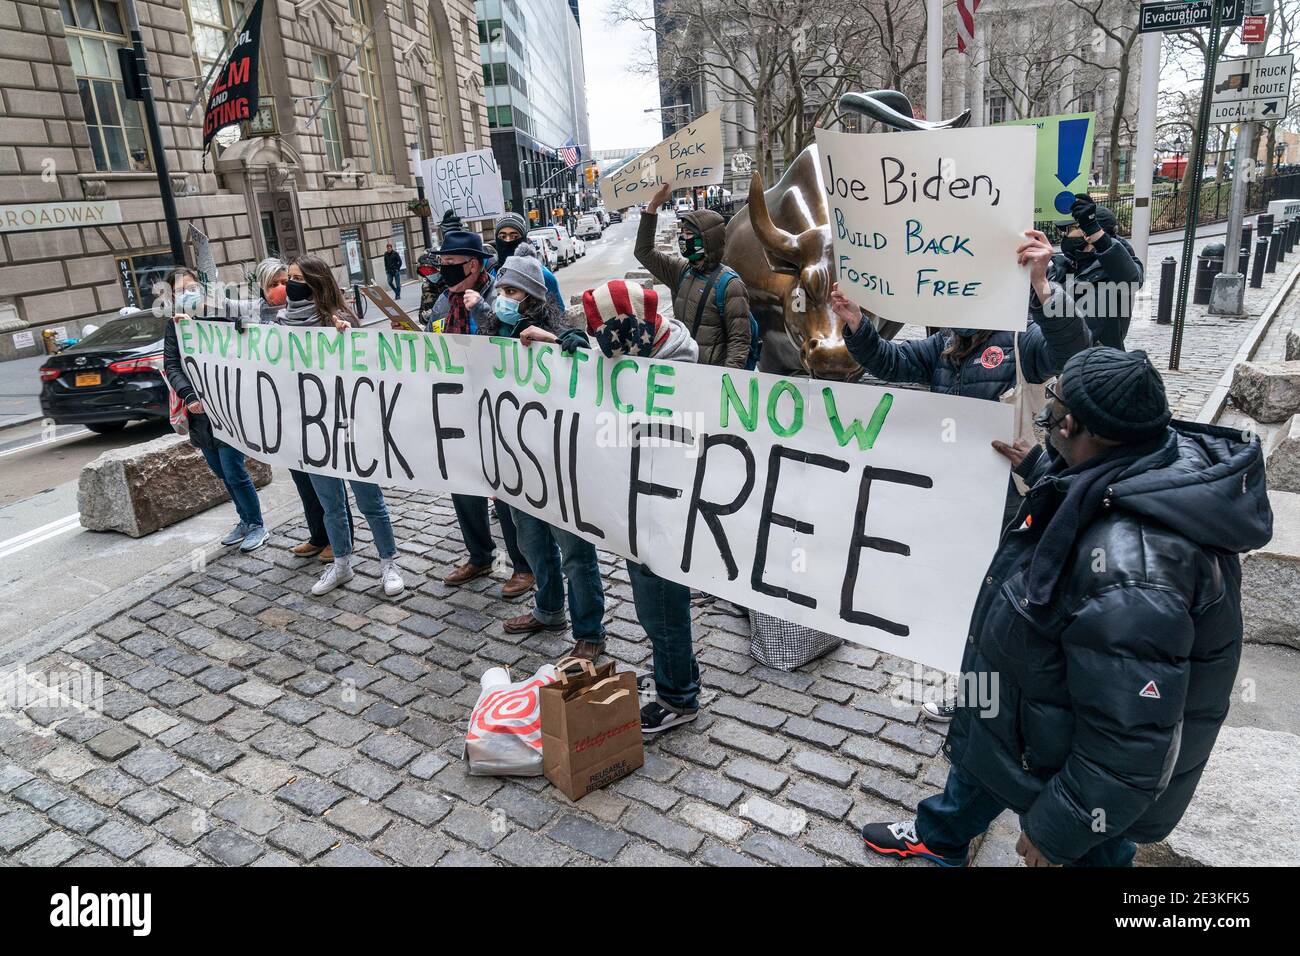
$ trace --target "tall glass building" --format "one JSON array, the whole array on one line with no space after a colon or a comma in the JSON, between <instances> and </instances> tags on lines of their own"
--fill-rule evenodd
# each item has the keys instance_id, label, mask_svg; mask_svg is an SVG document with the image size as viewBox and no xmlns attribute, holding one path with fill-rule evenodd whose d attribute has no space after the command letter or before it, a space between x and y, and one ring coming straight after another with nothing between
<instances>
[{"instance_id":1,"label":"tall glass building","mask_svg":"<svg viewBox=\"0 0 1300 956\"><path fill-rule=\"evenodd\" d=\"M555 217L555 209L564 209L566 217L576 212L582 202L582 182L578 169L565 171L555 151L570 139L588 153L589 134L580 30L577 17L577 0L476 0L486 102L493 148L501 171L507 208L544 225Z\"/></svg>"}]
</instances>

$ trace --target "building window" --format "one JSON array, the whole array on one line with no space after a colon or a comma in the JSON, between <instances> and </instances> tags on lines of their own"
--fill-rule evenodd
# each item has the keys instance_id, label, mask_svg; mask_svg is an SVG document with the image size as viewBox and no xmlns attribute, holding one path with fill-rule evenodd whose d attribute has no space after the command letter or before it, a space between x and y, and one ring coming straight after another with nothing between
<instances>
[{"instance_id":1,"label":"building window","mask_svg":"<svg viewBox=\"0 0 1300 956\"><path fill-rule=\"evenodd\" d=\"M1007 112L1007 97L1002 94L993 94L988 97L987 102L987 124L991 125L1004 122L1008 119Z\"/></svg>"},{"instance_id":2,"label":"building window","mask_svg":"<svg viewBox=\"0 0 1300 956\"><path fill-rule=\"evenodd\" d=\"M152 168L146 137L143 128L141 104L125 99L117 51L128 47L118 3L114 0L59 0L69 50L88 131L95 167L99 171L146 171Z\"/></svg>"},{"instance_id":3,"label":"building window","mask_svg":"<svg viewBox=\"0 0 1300 956\"><path fill-rule=\"evenodd\" d=\"M160 291L166 288L163 278L174 266L173 256L166 250L155 250L118 257L116 261L125 304L132 308L147 309L152 306Z\"/></svg>"},{"instance_id":4,"label":"building window","mask_svg":"<svg viewBox=\"0 0 1300 956\"><path fill-rule=\"evenodd\" d=\"M331 170L342 170L344 163L344 153L339 121L339 111L337 107L337 88L331 90L334 75L329 56L315 51L312 58L312 82L314 95L322 100L317 118L318 127L322 137L327 164Z\"/></svg>"},{"instance_id":5,"label":"building window","mask_svg":"<svg viewBox=\"0 0 1300 956\"><path fill-rule=\"evenodd\" d=\"M415 95L416 115L415 120L420 153L422 158L431 158L434 154L434 148L432 136L431 122L428 109L428 101L426 91L424 86L417 84L414 88Z\"/></svg>"},{"instance_id":6,"label":"building window","mask_svg":"<svg viewBox=\"0 0 1300 956\"><path fill-rule=\"evenodd\" d=\"M371 148L372 168L377 175L392 176L393 168L385 121L385 105L382 91L375 40L373 34L368 38L357 56L357 67L363 111L365 115ZM350 10L353 16L363 27L363 34L372 23L368 0L350 0Z\"/></svg>"},{"instance_id":7,"label":"building window","mask_svg":"<svg viewBox=\"0 0 1300 956\"><path fill-rule=\"evenodd\" d=\"M242 22L243 15L236 0L188 0L186 9L189 17L191 44L197 86L208 78L209 73L229 51L226 47L228 39L236 26ZM224 127L215 136L215 140L222 149L241 139L242 134L242 123ZM218 79L215 75L211 78L213 83Z\"/></svg>"},{"instance_id":8,"label":"building window","mask_svg":"<svg viewBox=\"0 0 1300 956\"><path fill-rule=\"evenodd\" d=\"M1079 101L1079 112L1091 112L1096 110L1096 95L1094 91L1085 91L1080 94Z\"/></svg>"}]
</instances>

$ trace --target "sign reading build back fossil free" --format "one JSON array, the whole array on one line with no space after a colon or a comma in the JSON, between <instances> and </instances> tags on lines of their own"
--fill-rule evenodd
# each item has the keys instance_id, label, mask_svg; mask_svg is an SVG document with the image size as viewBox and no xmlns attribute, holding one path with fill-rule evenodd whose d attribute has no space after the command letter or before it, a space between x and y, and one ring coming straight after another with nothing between
<instances>
[{"instance_id":1,"label":"sign reading build back fossil free","mask_svg":"<svg viewBox=\"0 0 1300 956\"><path fill-rule=\"evenodd\" d=\"M261 461L311 472L421 490L491 496L694 588L946 671L958 670L970 612L998 538L1009 467L989 442L1011 437L1011 406L929 393L634 358L609 359L596 350L566 354L550 344L528 348L515 339L362 329L346 332L253 325L238 334L231 324L185 321L177 329L183 364L222 440Z\"/></svg>"},{"instance_id":2,"label":"sign reading build back fossil free","mask_svg":"<svg viewBox=\"0 0 1300 956\"><path fill-rule=\"evenodd\" d=\"M1016 250L1033 224L1037 130L1029 126L936 130L902 135L852 134L816 130L822 184L827 196L839 289L855 303L886 319L923 326L1024 330L1029 302L1029 270L1017 264Z\"/></svg>"},{"instance_id":3,"label":"sign reading build back fossil free","mask_svg":"<svg viewBox=\"0 0 1300 956\"><path fill-rule=\"evenodd\" d=\"M675 189L723 183L725 170L721 121L721 109L716 109L687 124L656 146L627 163L612 175L602 177L601 184L602 199L608 209L623 209L635 204L647 201L660 186L668 185Z\"/></svg>"}]
</instances>

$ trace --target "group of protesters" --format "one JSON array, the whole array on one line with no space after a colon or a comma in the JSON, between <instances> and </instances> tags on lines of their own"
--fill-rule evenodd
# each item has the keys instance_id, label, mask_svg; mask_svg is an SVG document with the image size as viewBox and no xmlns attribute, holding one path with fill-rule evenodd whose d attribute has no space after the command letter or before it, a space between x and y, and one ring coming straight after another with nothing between
<instances>
[{"instance_id":1,"label":"group of protesters","mask_svg":"<svg viewBox=\"0 0 1300 956\"><path fill-rule=\"evenodd\" d=\"M1028 229L1015 255L1031 279L1023 332L947 328L915 341L884 339L872 318L835 288L831 300L852 356L875 382L920 384L939 394L996 401L1031 384L1046 397L1030 431L992 445L1012 463L1001 538L973 610L958 687L993 687L992 699L925 701L927 719L950 724L945 752L951 764L944 791L921 802L915 819L869 823L861 831L873 852L964 866L971 842L1008 808L1021 816L1018 850L1028 865L1129 865L1138 843L1162 839L1185 811L1227 710L1241 648L1239 555L1268 541L1271 524L1259 440L1224 429L1173 421L1162 378L1144 352L1124 349L1143 267L1109 210L1080 194L1055 238ZM582 292L580 304L566 310L558 283L526 239L527 222L512 213L497 219L492 243L454 221L444 221L438 249L419 257L420 325L428 333L506 336L534 344L736 368L753 367L751 308L745 283L724 265L725 222L711 209L679 217L676 253L656 250L657 213L671 195L665 186L649 200L637 234L635 257L672 296L672 316L661 315L656 291L618 279ZM500 568L490 516L495 514L510 571L499 592L504 599L532 596L530 609L502 623L508 634L572 631L571 657L597 661L605 644L603 581L594 544L502 501L460 494L451 496L465 552L463 562L438 574L449 588L466 585ZM691 591L629 558L627 567L636 613L652 644L655 694L641 711L642 732L653 735L696 719L701 673L693 649ZM387 596L404 593L392 522L377 484L293 472L309 531L293 553L327 563L311 592L324 595L353 578L353 520L346 484L371 529ZM257 320L346 331L354 321L324 260L311 255L259 265ZM190 434L235 502L240 522L223 541L247 552L266 545L267 535L243 458L203 427L203 402L181 369L175 329L169 322L165 350L167 379L190 415ZM194 273L182 267L171 278L178 306L201 289Z\"/></svg>"}]
</instances>

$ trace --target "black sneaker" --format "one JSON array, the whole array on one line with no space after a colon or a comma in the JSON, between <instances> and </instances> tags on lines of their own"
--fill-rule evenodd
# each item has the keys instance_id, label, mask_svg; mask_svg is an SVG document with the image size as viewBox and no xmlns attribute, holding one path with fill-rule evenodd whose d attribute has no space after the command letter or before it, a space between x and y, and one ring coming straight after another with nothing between
<instances>
[{"instance_id":1,"label":"black sneaker","mask_svg":"<svg viewBox=\"0 0 1300 956\"><path fill-rule=\"evenodd\" d=\"M921 707L923 715L929 720L940 723L946 723L951 722L957 709L955 700L946 700L942 701L926 700Z\"/></svg>"},{"instance_id":2,"label":"black sneaker","mask_svg":"<svg viewBox=\"0 0 1300 956\"><path fill-rule=\"evenodd\" d=\"M642 734L650 735L662 732L694 720L698 714L698 710L682 713L669 710L661 705L655 700L643 706L640 712Z\"/></svg>"},{"instance_id":3,"label":"black sneaker","mask_svg":"<svg viewBox=\"0 0 1300 956\"><path fill-rule=\"evenodd\" d=\"M892 823L873 823L865 825L860 832L866 846L880 855L892 855L901 859L917 856L945 867L960 867L966 864L965 858L946 857L929 850L923 842L918 841L915 828L915 820Z\"/></svg>"}]
</instances>

